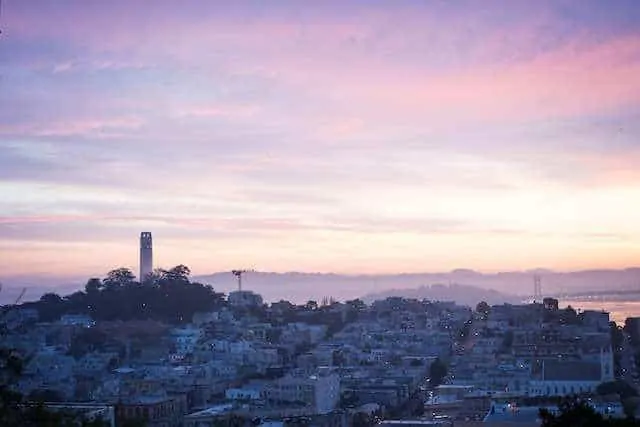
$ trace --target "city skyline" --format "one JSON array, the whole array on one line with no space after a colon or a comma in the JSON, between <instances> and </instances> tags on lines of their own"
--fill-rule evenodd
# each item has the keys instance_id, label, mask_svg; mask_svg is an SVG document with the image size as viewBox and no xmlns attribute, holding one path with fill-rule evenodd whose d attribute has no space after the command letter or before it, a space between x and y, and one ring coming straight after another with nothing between
<instances>
[{"instance_id":1,"label":"city skyline","mask_svg":"<svg viewBox=\"0 0 640 427\"><path fill-rule=\"evenodd\" d=\"M0 27L0 105L0 140L0 268L5 276L40 274L87 277L121 266L136 267L135 238L145 229L163 242L153 256L156 266L188 265L198 275L248 266L261 270L354 273L430 272L466 268L487 272L548 268L561 271L636 266L640 257L640 171L640 8L632 1L539 1L392 2L330 1L319 3L285 1L268 7L249 0L220 5L213 2L127 1L44 1L32 2L4 1Z\"/></svg>"}]
</instances>

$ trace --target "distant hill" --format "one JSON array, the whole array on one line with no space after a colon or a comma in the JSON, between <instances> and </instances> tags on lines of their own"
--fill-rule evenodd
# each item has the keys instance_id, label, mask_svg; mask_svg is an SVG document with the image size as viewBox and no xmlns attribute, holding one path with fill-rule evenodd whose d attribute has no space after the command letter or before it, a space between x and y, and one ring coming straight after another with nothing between
<instances>
[{"instance_id":1,"label":"distant hill","mask_svg":"<svg viewBox=\"0 0 640 427\"><path fill-rule=\"evenodd\" d=\"M505 294L494 290L481 288L474 286L454 284L445 285L439 284L428 286L422 286L417 288L399 289L394 289L363 296L362 300L368 303L390 297L396 297L413 298L421 300L426 299L434 301L454 301L461 305L467 305L473 307L480 301L485 301L491 305L496 304L510 303L515 304L522 302L522 298L512 295Z\"/></svg>"},{"instance_id":2,"label":"distant hill","mask_svg":"<svg viewBox=\"0 0 640 427\"><path fill-rule=\"evenodd\" d=\"M250 289L263 295L266 301L285 299L298 303L313 299L318 301L325 297L334 297L341 300L357 298L365 295L378 294L393 289L405 290L426 287L435 284L455 283L488 290L494 290L506 296L530 296L533 291L533 274L541 275L543 294L551 294L581 290L624 289L640 288L640 268L629 268L622 270L591 270L571 272L556 272L540 269L527 271L505 272L488 274L466 269L461 269L443 273L393 274L383 275L345 275L326 273L280 273L262 272L248 273L243 279L243 284L246 289ZM25 300L38 299L42 293L51 291L64 294L83 288L87 279L46 277L24 277L0 277L0 281L4 282L5 288L0 295L0 301L6 303L19 293L21 287L25 285L28 289ZM236 288L235 278L228 272L196 276L194 280L210 284L218 291L228 293Z\"/></svg>"},{"instance_id":3,"label":"distant hill","mask_svg":"<svg viewBox=\"0 0 640 427\"><path fill-rule=\"evenodd\" d=\"M392 274L388 275L350 275L311 273L274 273L262 272L248 273L243 279L243 286L247 289L251 289L263 295L267 301L286 299L297 302L302 302L312 299L319 300L326 296L332 296L342 300L383 293L392 289L403 290L418 289L435 284L456 283L486 290L497 290L496 297L530 296L533 292L533 276L537 274L541 276L543 293L555 294L562 292L589 290L640 288L640 267L621 270L590 270L571 272L557 272L541 269L527 271L505 272L488 274L466 269L460 269L445 273ZM226 292L236 289L236 279L229 273L216 273L211 275L195 277L196 279L213 285L216 290Z\"/></svg>"}]
</instances>

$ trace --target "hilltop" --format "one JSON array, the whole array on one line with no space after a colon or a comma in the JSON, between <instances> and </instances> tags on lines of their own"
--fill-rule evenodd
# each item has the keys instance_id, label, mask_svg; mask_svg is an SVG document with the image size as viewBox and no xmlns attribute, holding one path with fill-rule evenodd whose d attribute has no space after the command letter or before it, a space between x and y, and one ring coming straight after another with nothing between
<instances>
[{"instance_id":1,"label":"hilltop","mask_svg":"<svg viewBox=\"0 0 640 427\"><path fill-rule=\"evenodd\" d=\"M473 307L480 301L485 301L491 305L507 303L516 304L522 302L522 298L516 296L503 293L490 289L485 289L474 286L454 284L445 285L439 284L428 286L423 286L416 288L394 289L372 294L365 295L361 299L366 303L371 303L377 300L381 300L391 297L399 297L416 299L421 300L425 299L433 301L454 301L460 305L465 305Z\"/></svg>"}]
</instances>

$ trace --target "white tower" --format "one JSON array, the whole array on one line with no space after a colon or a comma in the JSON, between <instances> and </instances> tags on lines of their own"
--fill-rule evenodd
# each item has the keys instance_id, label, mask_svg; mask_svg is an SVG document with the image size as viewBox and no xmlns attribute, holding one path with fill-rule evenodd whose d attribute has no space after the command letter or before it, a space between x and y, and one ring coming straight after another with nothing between
<instances>
[{"instance_id":1,"label":"white tower","mask_svg":"<svg viewBox=\"0 0 640 427\"><path fill-rule=\"evenodd\" d=\"M139 281L142 282L152 273L153 269L152 237L151 232L142 232L140 235L140 266Z\"/></svg>"}]
</instances>

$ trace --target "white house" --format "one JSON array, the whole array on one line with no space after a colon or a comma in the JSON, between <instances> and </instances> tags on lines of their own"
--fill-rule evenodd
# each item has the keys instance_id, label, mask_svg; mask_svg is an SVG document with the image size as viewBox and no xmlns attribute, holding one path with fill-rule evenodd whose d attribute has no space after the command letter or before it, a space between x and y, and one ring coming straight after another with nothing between
<instances>
[{"instance_id":1,"label":"white house","mask_svg":"<svg viewBox=\"0 0 640 427\"><path fill-rule=\"evenodd\" d=\"M89 316L81 314L66 314L61 317L59 321L61 325L69 326L73 326L90 327L95 325L95 321Z\"/></svg>"},{"instance_id":2,"label":"white house","mask_svg":"<svg viewBox=\"0 0 640 427\"><path fill-rule=\"evenodd\" d=\"M185 327L172 329L170 334L172 340L175 345L177 355L183 355L193 353L199 340L203 337L203 329L192 326L187 326Z\"/></svg>"},{"instance_id":3,"label":"white house","mask_svg":"<svg viewBox=\"0 0 640 427\"><path fill-rule=\"evenodd\" d=\"M316 414L325 414L334 410L338 403L340 396L340 378L336 373L325 370L320 370L315 374L311 375L304 373L293 372L282 378L274 381L266 386L265 391L266 398L271 401L284 402L303 402L310 406Z\"/></svg>"},{"instance_id":4,"label":"white house","mask_svg":"<svg viewBox=\"0 0 640 427\"><path fill-rule=\"evenodd\" d=\"M242 401L251 400L259 400L261 397L261 392L260 388L256 387L245 387L241 388L231 388L226 390L225 395L226 399L231 400L244 400Z\"/></svg>"}]
</instances>

